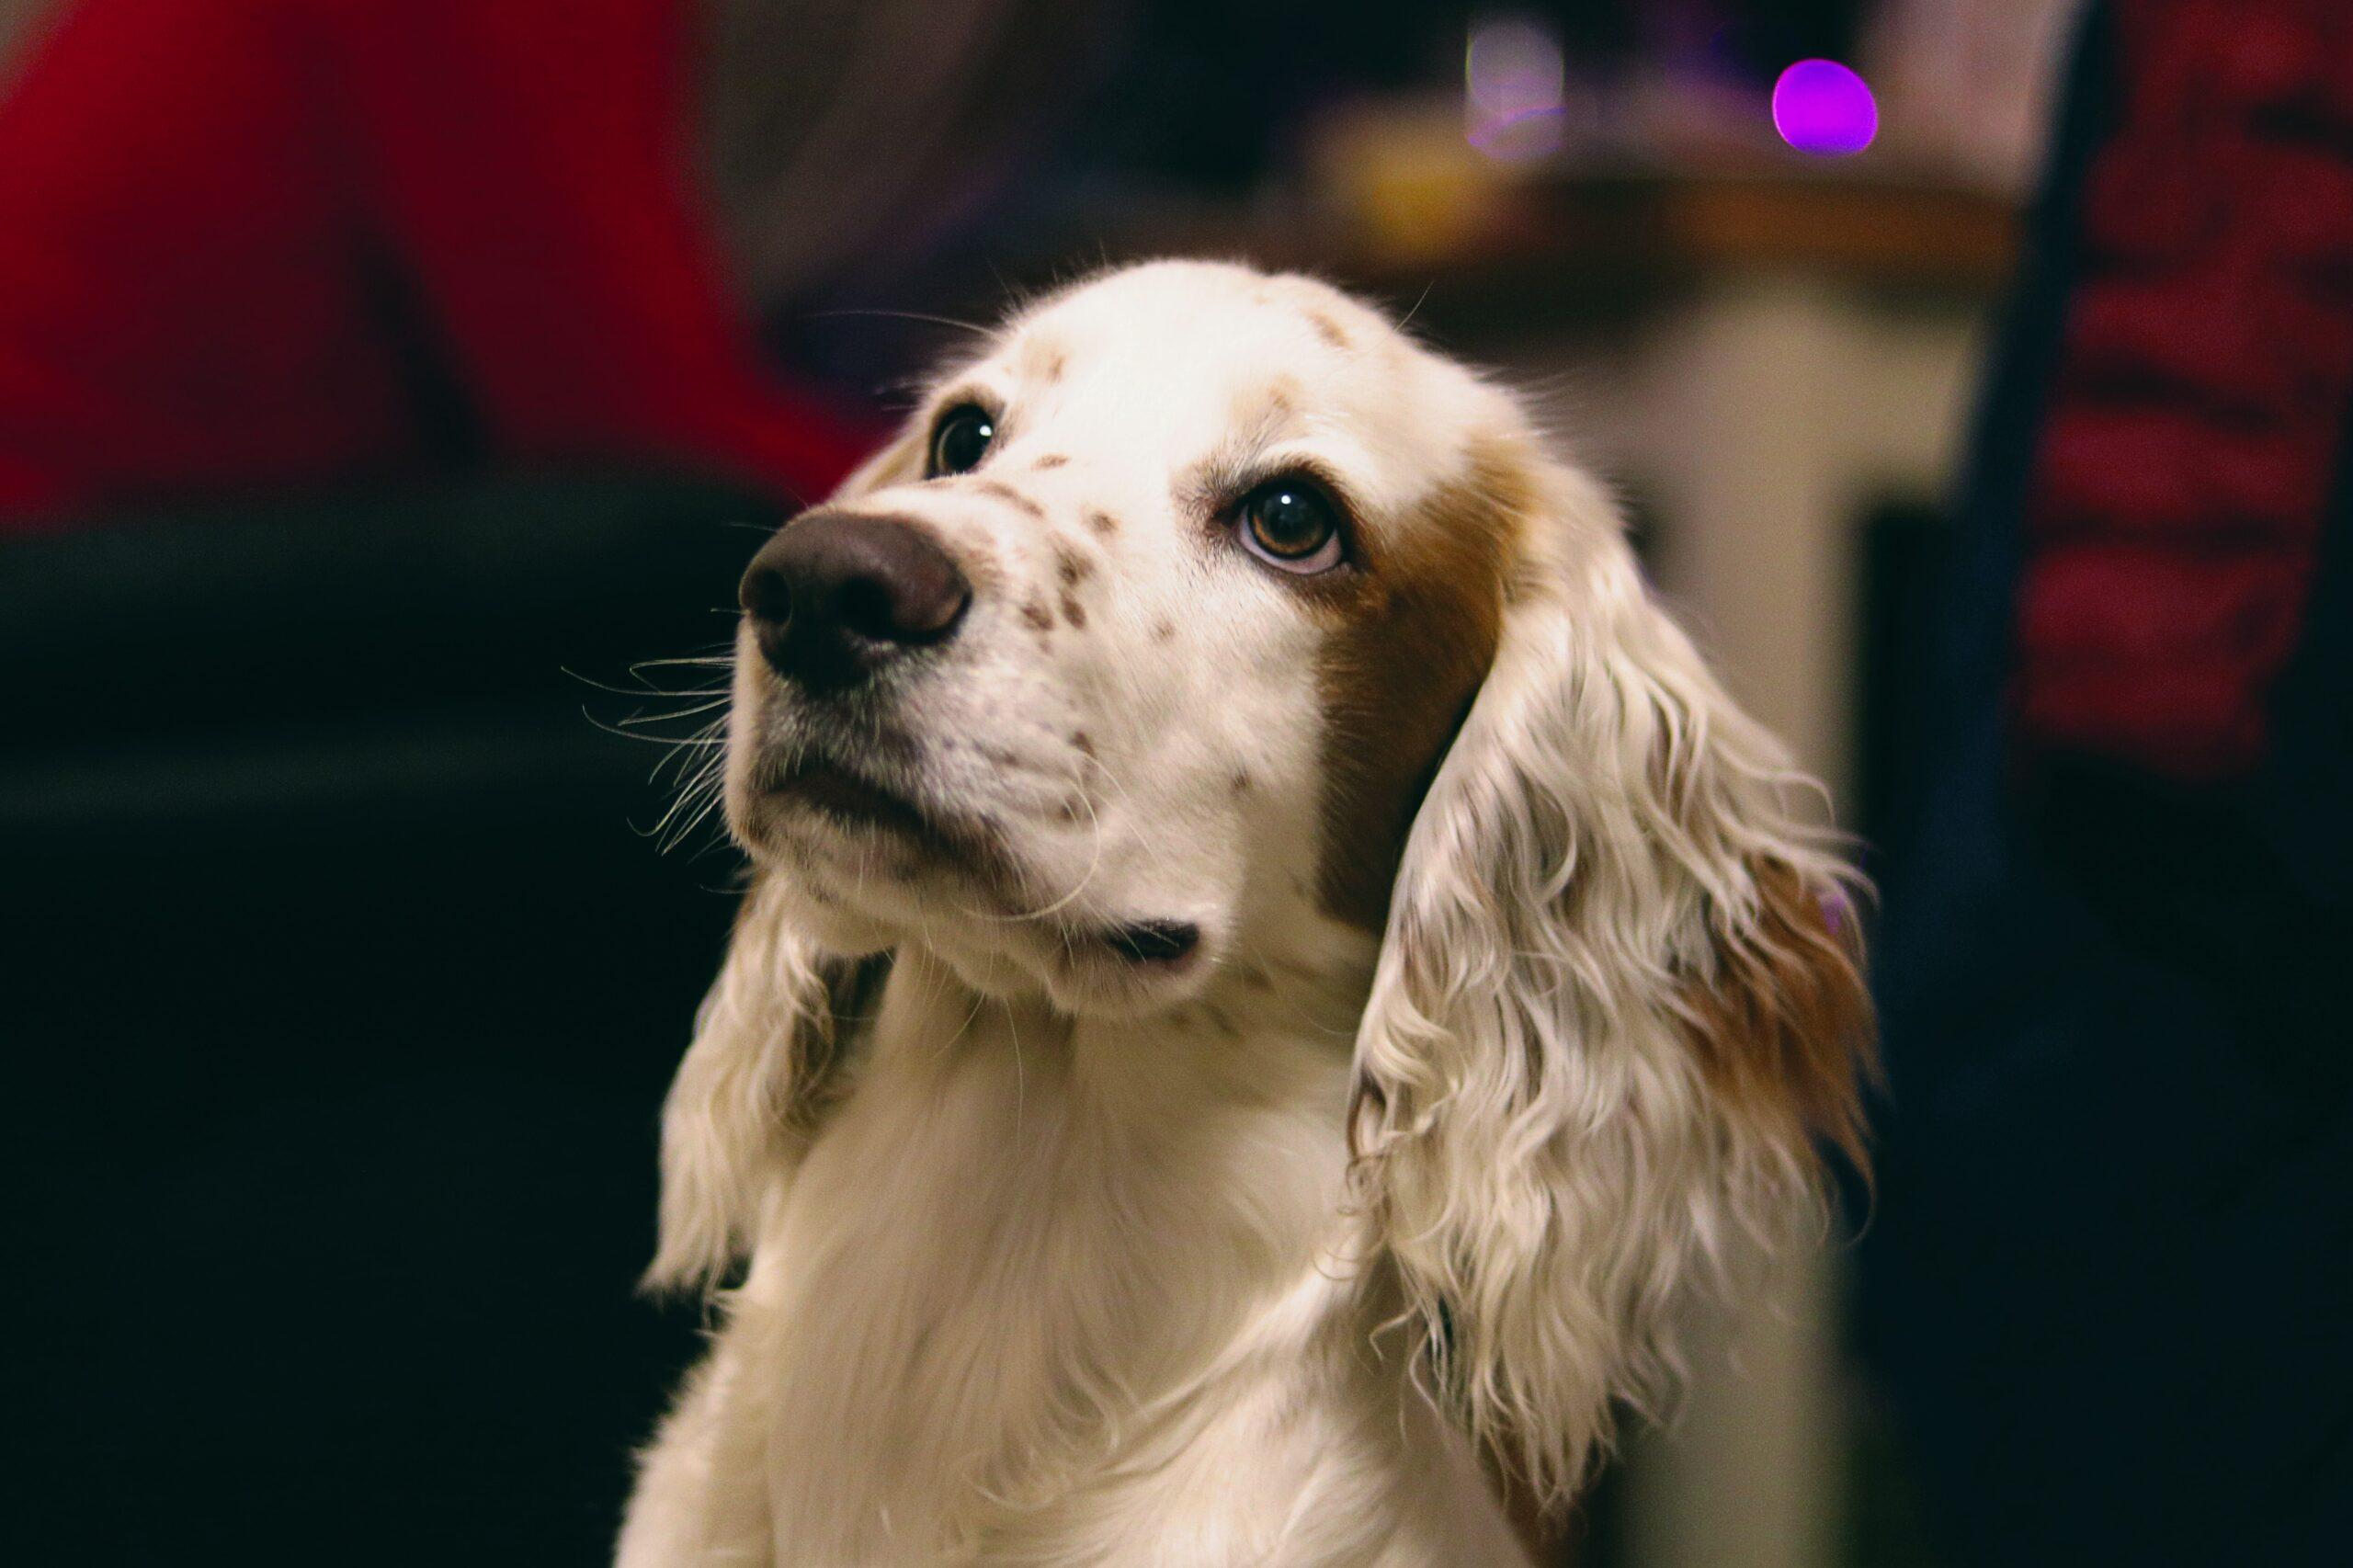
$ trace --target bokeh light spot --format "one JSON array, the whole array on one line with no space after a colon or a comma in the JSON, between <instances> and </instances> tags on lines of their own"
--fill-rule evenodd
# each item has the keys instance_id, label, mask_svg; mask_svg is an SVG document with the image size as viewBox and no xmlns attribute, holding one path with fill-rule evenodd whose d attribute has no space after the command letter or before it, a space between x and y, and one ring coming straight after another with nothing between
<instances>
[{"instance_id":1,"label":"bokeh light spot","mask_svg":"<svg viewBox=\"0 0 2353 1568\"><path fill-rule=\"evenodd\" d=\"M1772 92L1771 109L1775 127L1784 141L1795 150L1815 156L1845 156L1859 153L1871 144L1879 127L1878 108L1870 87L1854 70L1827 59L1809 59L1791 64L1780 74Z\"/></svg>"},{"instance_id":2,"label":"bokeh light spot","mask_svg":"<svg viewBox=\"0 0 2353 1568\"><path fill-rule=\"evenodd\" d=\"M1482 22L1471 30L1466 49L1465 77L1468 141L1482 153L1504 162L1526 162L1558 151L1563 140L1564 57L1559 39L1544 26L1527 20L1505 19Z\"/></svg>"}]
</instances>

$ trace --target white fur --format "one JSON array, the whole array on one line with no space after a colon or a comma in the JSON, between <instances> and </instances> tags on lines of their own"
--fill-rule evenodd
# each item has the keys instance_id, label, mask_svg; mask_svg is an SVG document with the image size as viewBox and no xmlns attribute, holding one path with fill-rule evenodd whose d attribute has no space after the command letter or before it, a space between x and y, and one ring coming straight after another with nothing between
<instances>
[{"instance_id":1,"label":"white fur","mask_svg":"<svg viewBox=\"0 0 2353 1568\"><path fill-rule=\"evenodd\" d=\"M1842 874L1782 805L1788 770L1647 597L1600 491L1544 459L1512 401L1321 285L1221 267L1165 263L1101 278L1019 317L960 370L841 499L921 520L975 570L975 601L954 642L859 713L915 743L873 764L898 791L985 831L1004 858L996 876L928 859L875 830L758 807L759 760L843 742L750 655L739 657L728 807L758 880L665 1113L662 1236L652 1280L718 1290L715 1342L647 1456L619 1550L622 1564L1437 1564L1520 1560L1473 1461L1474 1443L1554 1498L1580 1477L1618 1400L1659 1392L1667 1309L1730 1226L1768 1230L1812 1201L1806 1128L1722 1092L1693 1053L1691 994L1765 939L1759 865L1826 888ZM1516 453L1529 478L1495 662L1415 821L1381 937L1323 909L1321 622L1285 581L1213 536L1183 488L1205 459L1311 463L1338 478L1367 526L1398 528L1480 448ZM978 388L1002 410L999 440L978 475L921 483L923 436L938 409ZM1160 917L1197 922L1203 950L1176 973L1140 970L1101 949L1106 926ZM1040 634L1021 609L1069 591L1084 614Z\"/></svg>"}]
</instances>

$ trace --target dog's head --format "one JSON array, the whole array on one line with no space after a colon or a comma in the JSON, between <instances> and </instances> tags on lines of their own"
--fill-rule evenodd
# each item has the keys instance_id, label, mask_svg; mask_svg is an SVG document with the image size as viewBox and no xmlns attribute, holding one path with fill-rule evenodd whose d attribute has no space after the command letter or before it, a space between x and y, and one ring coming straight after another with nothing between
<instances>
[{"instance_id":1,"label":"dog's head","mask_svg":"<svg viewBox=\"0 0 2353 1568\"><path fill-rule=\"evenodd\" d=\"M984 994L1041 993L1071 1014L1147 1012L1185 1000L1237 964L1377 961L1358 1046L1353 1140L1364 1216L1424 1318L1438 1390L1541 1487L1574 1477L1615 1395L1642 1392L1656 1374L1662 1314L1692 1259L1813 1186L1813 1139L1855 1140L1855 1067L1867 1020L1833 860L1783 799L1795 779L1776 746L1733 708L1643 586L1606 496L1584 475L1546 457L1515 401L1323 284L1219 265L1162 264L1112 273L1026 311L937 384L903 435L826 503L785 525L746 572L727 776L728 819L761 877L671 1106L662 1277L715 1271L740 1244L771 1154L824 1075L835 958L920 943Z\"/></svg>"},{"instance_id":2,"label":"dog's head","mask_svg":"<svg viewBox=\"0 0 2353 1568\"><path fill-rule=\"evenodd\" d=\"M1223 267L1166 264L1118 273L1028 312L937 385L903 436L830 501L782 528L745 574L728 792L731 825L758 862L782 869L796 917L823 943L864 951L916 936L982 989L1040 988L1070 1012L1146 1006L1185 994L1240 950L1264 957L1323 921L1378 932L1415 804L1495 652L1510 573L1534 510L1523 429L1506 399L1324 285Z\"/></svg>"}]
</instances>

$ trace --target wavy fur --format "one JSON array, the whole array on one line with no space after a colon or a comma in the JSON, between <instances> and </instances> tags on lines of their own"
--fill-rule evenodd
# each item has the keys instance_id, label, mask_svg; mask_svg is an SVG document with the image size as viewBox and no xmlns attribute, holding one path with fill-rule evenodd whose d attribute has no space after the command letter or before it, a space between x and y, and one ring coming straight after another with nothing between
<instances>
[{"instance_id":1,"label":"wavy fur","mask_svg":"<svg viewBox=\"0 0 2353 1568\"><path fill-rule=\"evenodd\" d=\"M1861 1153L1857 1085L1870 1035L1843 864L1782 750L1734 706L1643 585L1607 495L1543 452L1514 403L1326 288L1228 267L1163 266L1117 273L1037 306L938 389L904 435L836 498L911 520L964 564L973 605L954 642L828 708L740 655L730 744L730 822L759 871L664 1112L661 1237L651 1284L715 1291L721 1326L648 1456L620 1548L623 1564L1265 1564L1399 1568L1520 1560L1472 1453L1557 1503L1586 1475L1620 1403L1655 1410L1673 1383L1676 1304L1745 1232L1778 1242L1821 1206L1819 1145ZM1231 499L1274 452L1346 489L1363 535L1354 574L1294 584L1230 545ZM958 826L948 853L762 796L763 777L828 746ZM926 421L968 400L1003 411L983 472L922 479ZM1188 959L1144 965L1112 938L1141 918L1199 932Z\"/></svg>"},{"instance_id":2,"label":"wavy fur","mask_svg":"<svg viewBox=\"0 0 2353 1568\"><path fill-rule=\"evenodd\" d=\"M1813 1139L1824 1136L1860 1158L1855 1067L1870 1032L1851 924L1831 925L1851 874L1789 800L1808 787L1774 742L1737 710L1644 588L1604 495L1575 474L1551 467L1495 665L1414 825L1358 1047L1359 1088L1352 1122L1359 1194L1404 1280L1441 1400L1541 1496L1558 1501L1582 1478L1619 1401L1654 1411L1669 1384L1671 1307L1732 1230L1779 1240L1790 1217L1819 1204Z\"/></svg>"}]
</instances>

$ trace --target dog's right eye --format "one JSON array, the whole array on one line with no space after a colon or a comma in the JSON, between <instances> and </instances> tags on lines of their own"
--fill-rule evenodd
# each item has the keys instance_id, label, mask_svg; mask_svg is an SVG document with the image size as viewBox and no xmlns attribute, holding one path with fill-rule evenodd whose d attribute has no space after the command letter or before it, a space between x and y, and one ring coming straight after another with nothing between
<instances>
[{"instance_id":1,"label":"dog's right eye","mask_svg":"<svg viewBox=\"0 0 2353 1568\"><path fill-rule=\"evenodd\" d=\"M926 477L965 473L979 465L996 434L995 416L976 404L963 404L949 410L938 422L931 439Z\"/></svg>"},{"instance_id":2,"label":"dog's right eye","mask_svg":"<svg viewBox=\"0 0 2353 1568\"><path fill-rule=\"evenodd\" d=\"M1267 483L1244 498L1238 511L1239 535L1245 549L1257 559L1279 570L1296 575L1313 575L1332 570L1345 559L1337 506L1320 486L1295 474Z\"/></svg>"}]
</instances>

